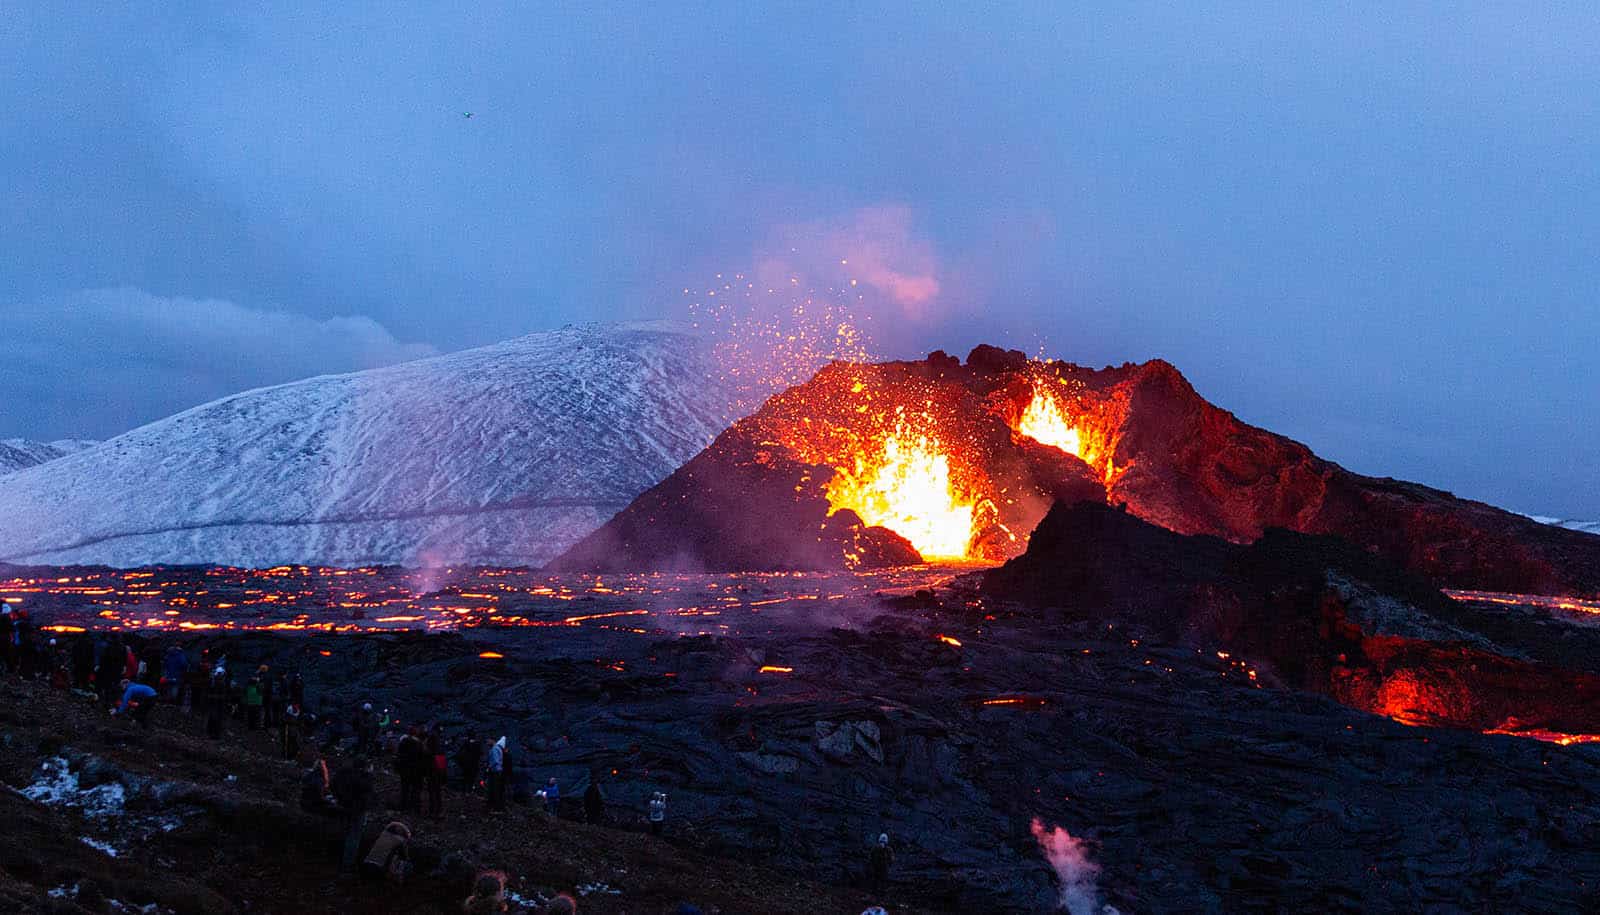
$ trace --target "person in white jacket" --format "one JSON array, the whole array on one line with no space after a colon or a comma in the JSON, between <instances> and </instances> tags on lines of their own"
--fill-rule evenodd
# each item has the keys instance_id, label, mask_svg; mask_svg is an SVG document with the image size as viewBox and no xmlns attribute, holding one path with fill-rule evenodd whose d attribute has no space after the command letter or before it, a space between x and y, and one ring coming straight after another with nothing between
<instances>
[{"instance_id":1,"label":"person in white jacket","mask_svg":"<svg viewBox=\"0 0 1600 915\"><path fill-rule=\"evenodd\" d=\"M509 763L506 736L502 735L490 748L486 765L488 784L488 806L490 810L504 810Z\"/></svg>"}]
</instances>

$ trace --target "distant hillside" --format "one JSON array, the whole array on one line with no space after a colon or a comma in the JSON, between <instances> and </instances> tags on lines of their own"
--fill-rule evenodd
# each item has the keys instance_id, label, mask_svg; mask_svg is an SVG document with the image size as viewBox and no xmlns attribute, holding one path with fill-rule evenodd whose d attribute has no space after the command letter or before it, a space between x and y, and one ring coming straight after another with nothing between
<instances>
[{"instance_id":1,"label":"distant hillside","mask_svg":"<svg viewBox=\"0 0 1600 915\"><path fill-rule=\"evenodd\" d=\"M275 564L466 563L541 564L601 523L710 442L728 421L728 400L714 382L707 345L674 324L575 326L464 352L349 375L321 377L231 396L129 432L99 446L0 477L0 560L24 563L84 563L128 566L156 563Z\"/></svg>"},{"instance_id":2,"label":"distant hillside","mask_svg":"<svg viewBox=\"0 0 1600 915\"><path fill-rule=\"evenodd\" d=\"M9 473L52 461L64 456L92 447L99 443L91 440L62 440L50 442L41 442L18 438L0 440L0 476Z\"/></svg>"}]
</instances>

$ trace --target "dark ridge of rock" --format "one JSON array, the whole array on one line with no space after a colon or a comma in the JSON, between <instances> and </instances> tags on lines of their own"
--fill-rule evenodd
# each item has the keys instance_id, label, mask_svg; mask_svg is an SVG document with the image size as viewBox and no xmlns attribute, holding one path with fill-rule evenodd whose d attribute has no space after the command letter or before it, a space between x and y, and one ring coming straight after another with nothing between
<instances>
[{"instance_id":1,"label":"dark ridge of rock","mask_svg":"<svg viewBox=\"0 0 1600 915\"><path fill-rule=\"evenodd\" d=\"M935 435L949 457L953 475L978 503L973 555L1002 559L1017 555L1052 503L1090 499L1125 506L1131 514L1178 533L1211 535L1237 543L1254 542L1271 528L1337 536L1445 587L1563 595L1600 594L1600 536L1559 528L1423 485L1353 474L1288 438L1251 426L1204 400L1173 365L1161 360L1095 370L1066 363L1030 361L1020 353L980 345L963 364L939 351L922 361L828 365L809 381L772 397L759 411L728 428L713 444L550 565L557 570L702 568L707 570L838 569L903 562L905 545L846 521L843 532L823 530L829 507L825 487L834 473L852 466L864 443L898 416L914 416L911 432ZM1052 385L1082 437L1081 458L1012 432L1040 385Z\"/></svg>"},{"instance_id":2,"label":"dark ridge of rock","mask_svg":"<svg viewBox=\"0 0 1600 915\"><path fill-rule=\"evenodd\" d=\"M1336 538L1272 529L1253 545L1243 546L1212 537L1179 535L1107 506L1083 502L1054 507L1035 531L1025 554L981 576L981 590L988 596L1035 607L1058 608L1071 619L1104 620L1139 636L1164 642L1221 647L1257 666L1262 676L1292 688L1323 693L1353 707L1407 721L1473 728L1539 728L1568 733L1600 733L1600 676L1506 650L1472 628L1463 609L1420 577Z\"/></svg>"}]
</instances>

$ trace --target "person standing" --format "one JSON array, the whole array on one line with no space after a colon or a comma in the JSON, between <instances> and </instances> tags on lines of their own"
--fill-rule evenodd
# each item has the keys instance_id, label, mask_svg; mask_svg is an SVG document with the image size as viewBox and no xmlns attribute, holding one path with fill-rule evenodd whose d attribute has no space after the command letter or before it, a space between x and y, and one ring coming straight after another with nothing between
<instances>
[{"instance_id":1,"label":"person standing","mask_svg":"<svg viewBox=\"0 0 1600 915\"><path fill-rule=\"evenodd\" d=\"M893 856L892 850L889 846L889 836L884 832L878 836L876 844L870 849L868 857L868 874L870 891L875 895L882 894L888 882Z\"/></svg>"},{"instance_id":2,"label":"person standing","mask_svg":"<svg viewBox=\"0 0 1600 915\"><path fill-rule=\"evenodd\" d=\"M395 767L400 783L400 793L399 810L406 812L419 811L423 778L425 774L424 763L425 749L418 735L417 729L414 725L400 738L395 751Z\"/></svg>"},{"instance_id":3,"label":"person standing","mask_svg":"<svg viewBox=\"0 0 1600 915\"><path fill-rule=\"evenodd\" d=\"M483 757L482 744L474 731L468 731L462 744L456 752L456 762L461 775L462 791L469 792L475 790L479 780Z\"/></svg>"},{"instance_id":4,"label":"person standing","mask_svg":"<svg viewBox=\"0 0 1600 915\"><path fill-rule=\"evenodd\" d=\"M162 658L161 687L167 701L181 706L182 691L186 681L189 666L187 656L180 645L174 643L167 648Z\"/></svg>"},{"instance_id":5,"label":"person standing","mask_svg":"<svg viewBox=\"0 0 1600 915\"><path fill-rule=\"evenodd\" d=\"M428 815L436 820L442 816L442 793L448 773L448 759L443 750L443 736L437 724L429 732L424 742L426 770L425 779L428 796Z\"/></svg>"},{"instance_id":6,"label":"person standing","mask_svg":"<svg viewBox=\"0 0 1600 915\"><path fill-rule=\"evenodd\" d=\"M559 818L560 789L556 777L550 777L545 788L539 792L543 799L546 811L551 818Z\"/></svg>"},{"instance_id":7,"label":"person standing","mask_svg":"<svg viewBox=\"0 0 1600 915\"><path fill-rule=\"evenodd\" d=\"M604 798L599 785L599 776L596 772L591 777L588 785L583 795L583 805L586 822L592 825L600 825L604 819Z\"/></svg>"},{"instance_id":8,"label":"person standing","mask_svg":"<svg viewBox=\"0 0 1600 915\"><path fill-rule=\"evenodd\" d=\"M332 777L330 789L345 819L346 832L341 863L346 871L355 867L373 789L371 763L364 757L359 756Z\"/></svg>"},{"instance_id":9,"label":"person standing","mask_svg":"<svg viewBox=\"0 0 1600 915\"><path fill-rule=\"evenodd\" d=\"M93 681L95 658L93 637L84 632L75 638L72 648L72 676L74 688L88 691Z\"/></svg>"},{"instance_id":10,"label":"person standing","mask_svg":"<svg viewBox=\"0 0 1600 915\"><path fill-rule=\"evenodd\" d=\"M249 730L258 730L262 724L262 712L264 699L262 679L259 674L250 679L245 685L243 695L243 702L246 718L246 725Z\"/></svg>"},{"instance_id":11,"label":"person standing","mask_svg":"<svg viewBox=\"0 0 1600 915\"><path fill-rule=\"evenodd\" d=\"M285 708L281 718L280 728L281 746L283 759L293 761L298 757L300 749L302 733L301 711L298 705L290 704Z\"/></svg>"},{"instance_id":12,"label":"person standing","mask_svg":"<svg viewBox=\"0 0 1600 915\"><path fill-rule=\"evenodd\" d=\"M510 760L505 736L501 736L490 748L487 761L488 795L488 810L499 811L505 809L506 782Z\"/></svg>"},{"instance_id":13,"label":"person standing","mask_svg":"<svg viewBox=\"0 0 1600 915\"><path fill-rule=\"evenodd\" d=\"M665 793L657 791L653 793L649 803L648 814L651 833L656 836L660 836L664 829L664 823L666 812L667 797Z\"/></svg>"}]
</instances>

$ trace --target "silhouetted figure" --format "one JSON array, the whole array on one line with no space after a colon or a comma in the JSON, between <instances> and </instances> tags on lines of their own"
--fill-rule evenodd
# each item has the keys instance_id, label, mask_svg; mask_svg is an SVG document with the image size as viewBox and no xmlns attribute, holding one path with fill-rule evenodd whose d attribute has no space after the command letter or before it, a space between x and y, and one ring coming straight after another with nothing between
<instances>
[{"instance_id":1,"label":"silhouetted figure","mask_svg":"<svg viewBox=\"0 0 1600 915\"><path fill-rule=\"evenodd\" d=\"M462 790L469 792L474 790L478 782L483 759L483 747L475 732L469 731L456 754L456 762L461 775Z\"/></svg>"},{"instance_id":2,"label":"silhouetted figure","mask_svg":"<svg viewBox=\"0 0 1600 915\"><path fill-rule=\"evenodd\" d=\"M405 733L397 744L395 756L395 767L400 783L400 797L399 808L403 811L420 811L421 791L428 763L425 749L415 726Z\"/></svg>"},{"instance_id":3,"label":"silhouetted figure","mask_svg":"<svg viewBox=\"0 0 1600 915\"><path fill-rule=\"evenodd\" d=\"M464 915L495 915L508 911L508 904L506 898L506 875L499 871L484 871L478 875L474 882L472 893L464 902L462 908Z\"/></svg>"},{"instance_id":4,"label":"silhouetted figure","mask_svg":"<svg viewBox=\"0 0 1600 915\"><path fill-rule=\"evenodd\" d=\"M428 815L436 819L442 816L442 792L447 778L448 760L443 749L443 737L436 725L428 734L424 742L426 771L425 780L428 796Z\"/></svg>"},{"instance_id":5,"label":"silhouetted figure","mask_svg":"<svg viewBox=\"0 0 1600 915\"><path fill-rule=\"evenodd\" d=\"M889 846L889 838L887 834L880 834L875 845L870 849L868 857L868 870L869 886L872 893L879 894L883 892L887 884L893 857L893 853Z\"/></svg>"},{"instance_id":6,"label":"silhouetted figure","mask_svg":"<svg viewBox=\"0 0 1600 915\"><path fill-rule=\"evenodd\" d=\"M346 833L341 864L347 871L355 866L365 821L373 790L373 782L370 763L365 757L358 757L332 777L330 789L345 819Z\"/></svg>"},{"instance_id":7,"label":"silhouetted figure","mask_svg":"<svg viewBox=\"0 0 1600 915\"><path fill-rule=\"evenodd\" d=\"M604 799L598 781L598 777L592 777L583 795L583 805L586 822L597 825L604 821Z\"/></svg>"},{"instance_id":8,"label":"silhouetted figure","mask_svg":"<svg viewBox=\"0 0 1600 915\"><path fill-rule=\"evenodd\" d=\"M80 634L74 641L72 647L72 681L75 688L88 691L93 683L94 666L95 660L93 638L85 634Z\"/></svg>"}]
</instances>

